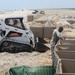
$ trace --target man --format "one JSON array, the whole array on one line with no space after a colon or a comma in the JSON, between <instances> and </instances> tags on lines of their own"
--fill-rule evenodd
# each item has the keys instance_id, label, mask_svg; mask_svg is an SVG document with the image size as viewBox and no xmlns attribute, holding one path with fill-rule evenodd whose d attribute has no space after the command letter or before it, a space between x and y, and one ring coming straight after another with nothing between
<instances>
[{"instance_id":1,"label":"man","mask_svg":"<svg viewBox=\"0 0 75 75\"><path fill-rule=\"evenodd\" d=\"M18 24L17 26L18 22L17 20L14 20L14 26L17 27L18 27Z\"/></svg>"},{"instance_id":2,"label":"man","mask_svg":"<svg viewBox=\"0 0 75 75\"><path fill-rule=\"evenodd\" d=\"M55 47L57 43L59 40L60 39L64 40L62 39L64 39L61 34L62 30L63 32L63 27L58 27L60 28L57 28L53 31L52 36L50 43L52 56L52 65L53 67L57 65L57 62L55 54Z\"/></svg>"},{"instance_id":3,"label":"man","mask_svg":"<svg viewBox=\"0 0 75 75\"><path fill-rule=\"evenodd\" d=\"M6 25L9 25L10 20L8 19L5 20Z\"/></svg>"}]
</instances>

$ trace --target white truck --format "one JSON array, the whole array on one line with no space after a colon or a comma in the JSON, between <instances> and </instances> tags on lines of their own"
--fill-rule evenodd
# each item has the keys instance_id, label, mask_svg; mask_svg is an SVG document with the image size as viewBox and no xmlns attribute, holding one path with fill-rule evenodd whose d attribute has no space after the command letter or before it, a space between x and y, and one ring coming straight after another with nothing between
<instances>
[{"instance_id":1,"label":"white truck","mask_svg":"<svg viewBox=\"0 0 75 75\"><path fill-rule=\"evenodd\" d=\"M15 50L13 51L21 50L19 51L23 50L21 51L25 50L30 51L35 48L35 42L34 35L30 29L26 28L23 22L23 17L2 17L4 18L0 18L0 51L11 50L9 51Z\"/></svg>"}]
</instances>

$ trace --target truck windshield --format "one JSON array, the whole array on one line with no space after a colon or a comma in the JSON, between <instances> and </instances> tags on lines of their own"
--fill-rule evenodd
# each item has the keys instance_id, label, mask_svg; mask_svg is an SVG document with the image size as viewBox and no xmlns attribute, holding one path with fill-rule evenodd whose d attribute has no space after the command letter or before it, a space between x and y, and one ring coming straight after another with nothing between
<instances>
[{"instance_id":1,"label":"truck windshield","mask_svg":"<svg viewBox=\"0 0 75 75\"><path fill-rule=\"evenodd\" d=\"M21 18L20 19L18 18L7 18L9 19L5 19L5 24L9 26L16 27L16 28L25 29Z\"/></svg>"}]
</instances>

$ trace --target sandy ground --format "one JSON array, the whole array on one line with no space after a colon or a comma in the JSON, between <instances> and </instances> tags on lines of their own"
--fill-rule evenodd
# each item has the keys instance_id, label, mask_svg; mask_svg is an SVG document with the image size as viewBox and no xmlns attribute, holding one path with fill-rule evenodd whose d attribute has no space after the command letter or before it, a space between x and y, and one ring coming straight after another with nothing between
<instances>
[{"instance_id":1,"label":"sandy ground","mask_svg":"<svg viewBox=\"0 0 75 75\"><path fill-rule=\"evenodd\" d=\"M24 65L29 66L44 66L49 65L47 66L51 65L52 60L51 59L51 54L49 49L48 51L47 51L44 53L37 52L35 51L30 53L26 52L16 53L12 53L4 52L0 53L0 75L4 75L6 71L12 67L16 66L20 66Z\"/></svg>"}]
</instances>

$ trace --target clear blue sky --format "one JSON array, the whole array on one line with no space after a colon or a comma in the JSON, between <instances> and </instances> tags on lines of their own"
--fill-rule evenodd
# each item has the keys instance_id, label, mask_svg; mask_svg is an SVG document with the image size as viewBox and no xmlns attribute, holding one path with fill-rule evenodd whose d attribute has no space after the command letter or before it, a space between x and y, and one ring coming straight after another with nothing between
<instances>
[{"instance_id":1,"label":"clear blue sky","mask_svg":"<svg viewBox=\"0 0 75 75\"><path fill-rule=\"evenodd\" d=\"M49 8L75 8L75 0L0 0L0 10L8 10L21 9L41 9L44 8L42 9Z\"/></svg>"}]
</instances>

